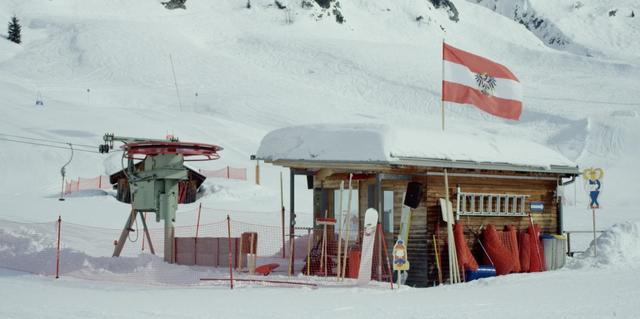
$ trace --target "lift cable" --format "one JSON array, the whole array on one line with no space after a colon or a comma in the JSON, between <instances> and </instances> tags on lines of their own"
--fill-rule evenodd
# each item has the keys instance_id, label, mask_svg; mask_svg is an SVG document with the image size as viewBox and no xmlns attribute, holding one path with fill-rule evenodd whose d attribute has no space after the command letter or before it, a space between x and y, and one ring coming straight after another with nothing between
<instances>
[{"instance_id":1,"label":"lift cable","mask_svg":"<svg viewBox=\"0 0 640 319\"><path fill-rule=\"evenodd\" d=\"M67 141L63 141L46 139L29 137L16 135L8 134L4 133L0 133L0 136L3 136L9 138L15 138L28 140L44 142L58 144L63 144L67 145L70 143ZM73 146L79 147L83 147L88 148L95 149L95 145L87 145L85 144L71 143L75 145Z\"/></svg>"},{"instance_id":2,"label":"lift cable","mask_svg":"<svg viewBox=\"0 0 640 319\"><path fill-rule=\"evenodd\" d=\"M60 146L42 143L38 143L32 142L22 141L14 139L4 138L0 136L0 141L5 141L18 143L31 145L48 147L51 148L62 149L67 150L70 148L68 147ZM75 151L86 152L90 153L101 154L97 151L93 151L84 149L75 149ZM77 144L69 143L65 143L63 144L70 145L75 145Z\"/></svg>"}]
</instances>

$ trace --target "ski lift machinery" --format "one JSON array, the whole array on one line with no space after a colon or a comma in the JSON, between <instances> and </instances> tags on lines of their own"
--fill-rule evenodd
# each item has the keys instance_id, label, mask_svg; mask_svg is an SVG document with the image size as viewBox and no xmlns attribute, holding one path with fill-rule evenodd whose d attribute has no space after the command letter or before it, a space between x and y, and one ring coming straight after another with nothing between
<instances>
[{"instance_id":1,"label":"ski lift machinery","mask_svg":"<svg viewBox=\"0 0 640 319\"><path fill-rule=\"evenodd\" d=\"M148 230L143 214L145 212L152 212L156 214L156 222L164 221L164 261L174 263L174 227L178 202L178 186L180 181L188 179L188 170L184 165L184 161L202 161L215 160L219 158L218 152L224 149L219 146L211 144L184 142L180 142L177 138L171 137L164 140L116 136L112 134L104 134L104 143L99 146L100 153L107 153L114 148L114 142L121 142L123 171L127 177L130 191L132 208L127 221L114 250L113 257L119 256L138 214L140 214L145 233L151 245ZM134 161L143 161L142 169L136 169ZM124 167L125 158L128 166Z\"/></svg>"}]
</instances>

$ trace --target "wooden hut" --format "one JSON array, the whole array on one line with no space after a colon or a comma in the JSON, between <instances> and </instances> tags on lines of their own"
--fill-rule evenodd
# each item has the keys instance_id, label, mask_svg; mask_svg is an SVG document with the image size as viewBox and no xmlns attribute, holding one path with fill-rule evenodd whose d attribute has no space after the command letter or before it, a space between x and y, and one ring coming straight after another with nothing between
<instances>
[{"instance_id":1,"label":"wooden hut","mask_svg":"<svg viewBox=\"0 0 640 319\"><path fill-rule=\"evenodd\" d=\"M196 201L197 190L204 181L206 177L195 170L185 165L188 172L188 179L179 182L179 194L178 203L183 204L192 203ZM121 170L110 175L109 179L111 184L114 185L114 189L117 191L116 195L116 199L121 202L127 203L131 203L131 197L128 180L124 170ZM135 171L141 171L144 167L144 161L135 164Z\"/></svg>"},{"instance_id":2,"label":"wooden hut","mask_svg":"<svg viewBox=\"0 0 640 319\"><path fill-rule=\"evenodd\" d=\"M349 126L302 126L286 128L274 131L265 136L255 158L290 169L290 193L291 227L295 226L295 175L307 175L308 189L313 189L313 217L335 216L340 181L347 182L351 175L357 195L355 205L361 228L365 210L370 207L377 208L388 247L392 247L400 231L401 216L411 210L410 230L407 249L411 267L407 283L416 286L430 286L437 283L435 251L446 252L446 225L443 221L439 199L445 197L445 169L448 177L449 195L456 218L465 222L465 236L470 247L474 247L481 225L492 224L499 227L512 224L520 230L528 228L530 212L535 224L542 226L542 232L558 234L562 233L562 186L574 181L579 172L578 167L556 152L533 142L477 133L460 133L390 128L383 125L353 125ZM446 257L443 257L443 273L447 273Z\"/></svg>"}]
</instances>

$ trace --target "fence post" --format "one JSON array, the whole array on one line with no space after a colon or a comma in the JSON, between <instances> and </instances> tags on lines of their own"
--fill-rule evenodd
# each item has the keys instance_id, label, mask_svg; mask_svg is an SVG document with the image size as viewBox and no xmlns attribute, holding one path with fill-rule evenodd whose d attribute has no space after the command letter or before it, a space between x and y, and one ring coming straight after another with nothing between
<instances>
[{"instance_id":1,"label":"fence post","mask_svg":"<svg viewBox=\"0 0 640 319\"><path fill-rule=\"evenodd\" d=\"M61 217L60 214L57 223L57 240L56 259L56 279L60 278L59 277L60 255L60 249L61 221Z\"/></svg>"},{"instance_id":2,"label":"fence post","mask_svg":"<svg viewBox=\"0 0 640 319\"><path fill-rule=\"evenodd\" d=\"M195 238L194 243L194 264L198 265L197 264L197 244L199 232L200 220L202 205L202 203L200 203L198 208L197 221Z\"/></svg>"},{"instance_id":3,"label":"fence post","mask_svg":"<svg viewBox=\"0 0 640 319\"><path fill-rule=\"evenodd\" d=\"M177 251L177 239L175 236L175 228L173 231L173 244L172 263L177 264L178 264Z\"/></svg>"},{"instance_id":4,"label":"fence post","mask_svg":"<svg viewBox=\"0 0 640 319\"><path fill-rule=\"evenodd\" d=\"M230 166L228 166L226 167L227 171L227 177L226 175L227 179L230 179Z\"/></svg>"},{"instance_id":5,"label":"fence post","mask_svg":"<svg viewBox=\"0 0 640 319\"><path fill-rule=\"evenodd\" d=\"M260 171L259 160L256 160L255 175L255 183L256 185L260 185Z\"/></svg>"},{"instance_id":6,"label":"fence post","mask_svg":"<svg viewBox=\"0 0 640 319\"><path fill-rule=\"evenodd\" d=\"M102 181L102 176L101 174L98 178L98 189L101 189Z\"/></svg>"},{"instance_id":7,"label":"fence post","mask_svg":"<svg viewBox=\"0 0 640 319\"><path fill-rule=\"evenodd\" d=\"M281 225L282 247L282 259L286 258L286 254L285 233L285 208L283 202L283 181L282 172L280 172L280 193L281 215Z\"/></svg>"},{"instance_id":8,"label":"fence post","mask_svg":"<svg viewBox=\"0 0 640 319\"><path fill-rule=\"evenodd\" d=\"M308 235L308 242L306 263L306 267L307 273L306 271L307 276L310 276L311 251L312 247L312 237L313 235L311 231L313 229L309 228L307 229Z\"/></svg>"},{"instance_id":9,"label":"fence post","mask_svg":"<svg viewBox=\"0 0 640 319\"><path fill-rule=\"evenodd\" d=\"M386 261L386 266L389 277L390 286L393 291L393 272L390 266L389 262L388 251L384 234L381 223L378 223L378 227L379 235L380 233L379 239L381 242L383 249L384 253L384 257ZM398 278L399 277L400 273L399 271L398 274ZM399 284L401 279L398 279ZM382 261L379 262L382 263ZM399 285L397 286L400 287Z\"/></svg>"},{"instance_id":10,"label":"fence post","mask_svg":"<svg viewBox=\"0 0 640 319\"><path fill-rule=\"evenodd\" d=\"M229 268L229 272L230 278L229 276L230 284L230 289L233 289L233 273L232 266L233 268L232 259L232 255L231 234L231 230L230 217L231 216L227 215L228 236L228 254Z\"/></svg>"},{"instance_id":11,"label":"fence post","mask_svg":"<svg viewBox=\"0 0 640 319\"><path fill-rule=\"evenodd\" d=\"M142 244L141 250L144 251L145 243L145 235L147 234L143 234L142 241L141 246ZM147 212L145 212L142 217L146 222L146 220Z\"/></svg>"},{"instance_id":12,"label":"fence post","mask_svg":"<svg viewBox=\"0 0 640 319\"><path fill-rule=\"evenodd\" d=\"M571 248L571 232L567 232L567 256L568 256L572 257Z\"/></svg>"},{"instance_id":13,"label":"fence post","mask_svg":"<svg viewBox=\"0 0 640 319\"><path fill-rule=\"evenodd\" d=\"M197 217L196 232L195 237L197 240L199 233L200 219L201 215L202 203L200 203L198 209Z\"/></svg>"}]
</instances>

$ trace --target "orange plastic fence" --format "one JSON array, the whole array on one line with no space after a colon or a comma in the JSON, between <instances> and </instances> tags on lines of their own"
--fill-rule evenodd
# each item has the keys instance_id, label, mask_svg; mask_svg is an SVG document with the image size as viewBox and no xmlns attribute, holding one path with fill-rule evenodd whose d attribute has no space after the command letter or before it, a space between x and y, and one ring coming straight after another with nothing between
<instances>
[{"instance_id":1,"label":"orange plastic fence","mask_svg":"<svg viewBox=\"0 0 640 319\"><path fill-rule=\"evenodd\" d=\"M545 263L543 246L539 240L540 226L538 225L531 226L525 231L518 233L515 227L511 225L505 226L505 232L497 231L493 225L487 225L483 232L483 244L489 256L484 262L493 262L498 275L506 274L512 272L537 272L544 271Z\"/></svg>"},{"instance_id":2,"label":"orange plastic fence","mask_svg":"<svg viewBox=\"0 0 640 319\"><path fill-rule=\"evenodd\" d=\"M200 278L225 273L227 245L227 238L231 236L234 255L234 274L241 276L248 275L250 263L245 254L254 252L257 257L256 266L278 264L270 275L287 275L291 256L289 234L285 234L286 242L283 249L281 227L255 224L231 220L229 230L226 220L198 225L175 227L175 255L179 264L204 266L196 269L181 267L164 267L139 268L151 259L139 256L140 252L149 253L149 243L143 231L139 218L125 245L120 259L113 261L103 258L110 257L113 250L113 241L119 237L121 229L96 227L65 222L62 230L61 239L63 250L60 259L61 276L70 276L83 279L150 283L187 284L198 284ZM316 228L297 228L294 235L295 245L294 276L310 276L309 281L336 283L338 257L337 249L338 235L332 228L325 233L322 227ZM0 235L6 230L19 230L20 235L15 240L38 240L45 248L41 251L15 255L0 253L0 267L38 274L54 275L56 223L17 223L0 220ZM388 263L389 253L377 233L374 248L373 258L370 262L373 280L388 282L392 281L392 273ZM357 229L351 232L347 253L345 274L347 278L357 278L360 262L359 253L361 244L362 232ZM145 218L150 227L149 232L156 254L161 256L164 249L164 231L160 224L155 223L155 214L149 213ZM195 211L178 211L180 215ZM262 212L275 214L280 212ZM203 207L203 214L208 211ZM92 254L85 256L85 251Z\"/></svg>"},{"instance_id":3,"label":"orange plastic fence","mask_svg":"<svg viewBox=\"0 0 640 319\"><path fill-rule=\"evenodd\" d=\"M516 228L512 225L506 225L503 234L503 243L506 248L510 251L512 259L514 263L513 272L520 272L521 270L519 251L518 244Z\"/></svg>"},{"instance_id":4,"label":"orange plastic fence","mask_svg":"<svg viewBox=\"0 0 640 319\"><path fill-rule=\"evenodd\" d=\"M514 266L514 262L512 258L511 253L502 243L500 236L493 225L489 224L485 228L483 232L484 242L485 248L496 269L496 275L502 275L507 274L513 271Z\"/></svg>"},{"instance_id":5,"label":"orange plastic fence","mask_svg":"<svg viewBox=\"0 0 640 319\"><path fill-rule=\"evenodd\" d=\"M317 226L311 234L311 238L305 236L303 246L307 250L301 255L305 262L303 266L296 270L306 275L325 277L336 277L342 269L338 270L338 256L340 256L340 261L341 267L344 260L345 248L346 245L346 256L347 254L344 278L358 278L360 263L365 262L370 263L370 267L372 268L371 279L377 281L388 282L392 281L392 276L390 267L387 262L389 259L389 253L385 247L385 243L380 239L382 231L380 226L376 231L372 261L367 261L361 260L362 230L351 233L348 246L346 244L346 234L341 246L342 252L338 253L338 247L339 233L335 231L333 226L327 226L327 232L325 233L323 226ZM296 241L296 245L300 244Z\"/></svg>"},{"instance_id":6,"label":"orange plastic fence","mask_svg":"<svg viewBox=\"0 0 640 319\"><path fill-rule=\"evenodd\" d=\"M521 232L519 235L519 246L521 271L524 272L529 272L530 266L530 260L531 250L530 237L527 232Z\"/></svg>"},{"instance_id":7,"label":"orange plastic fence","mask_svg":"<svg viewBox=\"0 0 640 319\"><path fill-rule=\"evenodd\" d=\"M529 227L528 231L530 238L531 243L530 256L530 265L529 272L539 272L544 270L544 265L545 263L544 258L544 254L543 245L541 244L539 239L540 229L539 225L535 225Z\"/></svg>"},{"instance_id":8,"label":"orange plastic fence","mask_svg":"<svg viewBox=\"0 0 640 319\"><path fill-rule=\"evenodd\" d=\"M218 178L234 179L241 180L247 180L247 168L236 168L228 166L222 169L214 170L199 170L199 173L205 176L205 177Z\"/></svg>"},{"instance_id":9,"label":"orange plastic fence","mask_svg":"<svg viewBox=\"0 0 640 319\"><path fill-rule=\"evenodd\" d=\"M464 225L462 221L458 221L454 226L454 235L456 246L456 250L458 259L459 267L465 270L477 271L479 266L476 260L472 254L467 244L467 242L464 236Z\"/></svg>"},{"instance_id":10,"label":"orange plastic fence","mask_svg":"<svg viewBox=\"0 0 640 319\"><path fill-rule=\"evenodd\" d=\"M68 194L73 192L77 192L82 190L103 189L108 189L112 187L109 181L109 177L103 175L98 177L90 178L79 178L76 180L70 180L65 183L65 193Z\"/></svg>"},{"instance_id":11,"label":"orange plastic fence","mask_svg":"<svg viewBox=\"0 0 640 319\"><path fill-rule=\"evenodd\" d=\"M110 189L111 185L109 181L109 176L104 175L91 178L79 178L74 180L70 180L65 183L65 194L86 190L105 189ZM221 178L241 180L247 180L247 168L236 168L228 166L218 170L199 170L199 173L206 177L215 178Z\"/></svg>"}]
</instances>

